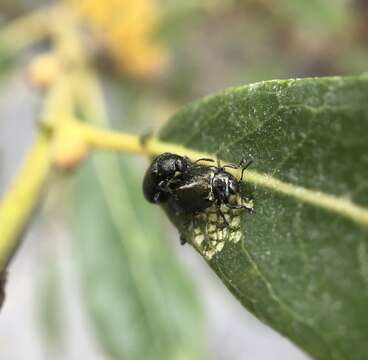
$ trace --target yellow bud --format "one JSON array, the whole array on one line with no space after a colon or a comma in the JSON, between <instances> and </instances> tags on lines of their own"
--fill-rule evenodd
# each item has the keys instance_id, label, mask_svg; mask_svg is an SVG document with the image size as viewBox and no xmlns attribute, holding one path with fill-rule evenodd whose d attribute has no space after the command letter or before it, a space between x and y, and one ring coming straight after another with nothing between
<instances>
[{"instance_id":1,"label":"yellow bud","mask_svg":"<svg viewBox=\"0 0 368 360\"><path fill-rule=\"evenodd\" d=\"M89 152L89 146L87 142L83 136L74 128L66 126L58 129L53 142L52 153L52 157L53 163L59 170L66 171L71 171L75 169L87 156Z\"/></svg>"},{"instance_id":2,"label":"yellow bud","mask_svg":"<svg viewBox=\"0 0 368 360\"><path fill-rule=\"evenodd\" d=\"M52 54L44 54L46 55L41 55L35 58L31 64L29 68L29 78L32 85L38 88L46 89L53 83L60 71L60 64L56 56Z\"/></svg>"},{"instance_id":3,"label":"yellow bud","mask_svg":"<svg viewBox=\"0 0 368 360\"><path fill-rule=\"evenodd\" d=\"M88 24L94 36L103 41L116 63L118 68L132 76L140 78L148 78L155 77L163 71L169 60L167 50L163 47L158 45L154 39L155 34L160 20L160 9L158 0L70 0L77 12Z\"/></svg>"}]
</instances>

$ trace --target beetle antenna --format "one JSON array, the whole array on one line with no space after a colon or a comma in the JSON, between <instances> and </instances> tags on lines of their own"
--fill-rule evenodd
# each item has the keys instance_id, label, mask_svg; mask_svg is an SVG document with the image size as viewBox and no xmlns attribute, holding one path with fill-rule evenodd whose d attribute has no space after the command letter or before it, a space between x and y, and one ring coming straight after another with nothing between
<instances>
[{"instance_id":1,"label":"beetle antenna","mask_svg":"<svg viewBox=\"0 0 368 360\"><path fill-rule=\"evenodd\" d=\"M249 159L251 160L246 161L243 167L242 166L241 176L239 180L240 181L242 181L244 172L253 162L253 159ZM245 162L242 159L240 166Z\"/></svg>"},{"instance_id":2,"label":"beetle antenna","mask_svg":"<svg viewBox=\"0 0 368 360\"><path fill-rule=\"evenodd\" d=\"M227 168L238 169L239 169L240 166L233 164L227 164L223 166L223 169Z\"/></svg>"},{"instance_id":3,"label":"beetle antenna","mask_svg":"<svg viewBox=\"0 0 368 360\"><path fill-rule=\"evenodd\" d=\"M193 164L195 164L201 161L210 162L214 162L216 161L210 158L200 158L193 162Z\"/></svg>"},{"instance_id":4,"label":"beetle antenna","mask_svg":"<svg viewBox=\"0 0 368 360\"><path fill-rule=\"evenodd\" d=\"M216 155L217 163L217 168L219 169L223 169L223 167L221 167L220 157L221 158L222 158L221 154L224 149L225 144L223 142L219 147L215 154Z\"/></svg>"}]
</instances>

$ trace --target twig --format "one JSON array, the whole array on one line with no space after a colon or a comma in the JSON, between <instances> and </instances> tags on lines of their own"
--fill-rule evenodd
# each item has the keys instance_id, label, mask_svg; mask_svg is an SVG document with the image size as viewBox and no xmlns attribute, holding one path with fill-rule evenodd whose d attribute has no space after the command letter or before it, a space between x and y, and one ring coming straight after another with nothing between
<instances>
[{"instance_id":1,"label":"twig","mask_svg":"<svg viewBox=\"0 0 368 360\"><path fill-rule=\"evenodd\" d=\"M41 135L33 146L23 166L11 188L1 203L0 210L0 272L2 272L6 267L19 244L20 237L41 197L42 190L50 168L50 143L47 137Z\"/></svg>"}]
</instances>

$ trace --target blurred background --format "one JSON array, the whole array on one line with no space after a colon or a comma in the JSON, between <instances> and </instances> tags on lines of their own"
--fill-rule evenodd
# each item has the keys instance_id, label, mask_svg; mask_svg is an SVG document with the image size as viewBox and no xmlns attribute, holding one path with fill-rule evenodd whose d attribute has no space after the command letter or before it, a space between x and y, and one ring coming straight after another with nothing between
<instances>
[{"instance_id":1,"label":"blurred background","mask_svg":"<svg viewBox=\"0 0 368 360\"><path fill-rule=\"evenodd\" d=\"M189 246L181 247L175 230L159 208L145 203L141 193L141 181L149 160L134 156L97 154L91 157L71 176L54 172L49 180L47 196L10 268L6 302L0 316L0 358L5 360L42 359L212 359L216 360L239 359L308 359L294 345L261 323L241 307L203 261ZM110 124L103 125L139 134L158 129L181 105L224 88L263 80L315 76L359 74L367 70L368 48L368 1L359 0L75 0L60 2L28 0L0 0L0 22L4 29L14 21L47 6L64 5L77 19L91 65L99 73ZM9 45L0 48L0 195L4 195L34 138L45 96L33 86L44 79L34 78L34 68L48 66L37 55L49 52L51 43L43 41L14 55Z\"/></svg>"}]
</instances>

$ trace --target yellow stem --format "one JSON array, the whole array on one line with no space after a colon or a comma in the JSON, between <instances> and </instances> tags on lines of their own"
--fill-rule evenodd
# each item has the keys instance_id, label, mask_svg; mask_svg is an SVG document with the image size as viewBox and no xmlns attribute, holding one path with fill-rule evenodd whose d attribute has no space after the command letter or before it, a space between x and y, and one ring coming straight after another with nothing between
<instances>
[{"instance_id":1,"label":"yellow stem","mask_svg":"<svg viewBox=\"0 0 368 360\"><path fill-rule=\"evenodd\" d=\"M69 130L74 129L70 132L78 132L80 136L84 139L91 148L106 151L111 151L126 152L150 156L155 156L166 152L170 152L189 157L194 160L200 157L214 158L209 154L194 151L179 145L162 142L153 137L143 140L139 136L126 133L103 129L76 121L68 123Z\"/></svg>"},{"instance_id":2,"label":"yellow stem","mask_svg":"<svg viewBox=\"0 0 368 360\"><path fill-rule=\"evenodd\" d=\"M58 6L51 6L34 12L12 22L6 25L0 29L0 44L5 44L6 47L13 51L19 51L40 41L50 35L53 20L58 11Z\"/></svg>"},{"instance_id":3,"label":"yellow stem","mask_svg":"<svg viewBox=\"0 0 368 360\"><path fill-rule=\"evenodd\" d=\"M55 146L53 135L57 135L59 129L62 130L65 123L71 122L75 111L75 106L71 88L73 72L77 71L79 65L83 66L82 55L79 49L78 39L75 33L70 31L71 17L65 7L56 5L36 12L8 25L0 31L0 41L12 51L18 51L27 46L31 45L47 36L53 36L54 44L54 51L60 61L64 66L63 71L53 81L46 98L42 118L48 125L52 124L56 134L41 133L32 147L19 174L9 190L5 195L0 204L0 273L5 269L19 244L23 232L35 208L39 202L43 188L52 164L52 158Z\"/></svg>"},{"instance_id":4,"label":"yellow stem","mask_svg":"<svg viewBox=\"0 0 368 360\"><path fill-rule=\"evenodd\" d=\"M0 272L5 268L16 249L19 243L19 240L38 202L41 196L42 191L50 166L50 143L46 136L41 135L33 146L22 168L12 186L1 203L0 210Z\"/></svg>"},{"instance_id":5,"label":"yellow stem","mask_svg":"<svg viewBox=\"0 0 368 360\"><path fill-rule=\"evenodd\" d=\"M273 191L273 192L282 194L323 209L331 211L351 220L368 228L368 210L361 206L357 205L350 201L330 194L323 193L319 191L305 188L297 185L283 182L267 174L257 172L249 169L246 174L246 181ZM117 151L121 151L152 156L158 155L165 152L169 152L187 156L193 160L201 158L209 158L216 159L210 154L194 151L179 145L162 142L154 138L149 139L143 143L137 136L100 129L84 124L75 123L74 126L78 127L79 134L83 137L90 147L101 150ZM240 170L229 170L236 176L240 177ZM225 163L221 160L220 163Z\"/></svg>"},{"instance_id":6,"label":"yellow stem","mask_svg":"<svg viewBox=\"0 0 368 360\"><path fill-rule=\"evenodd\" d=\"M21 171L20 171L10 189L0 203L0 273L6 267L19 244L23 232L32 214L33 210L40 201L42 191L53 161L52 157L54 144L53 139L55 134L47 134L46 130L45 132L41 133L31 149ZM56 129L60 128L66 123L72 122L72 118L74 111L70 89L68 80L69 76L61 75L55 82L46 97L42 117L46 122Z\"/></svg>"}]
</instances>

